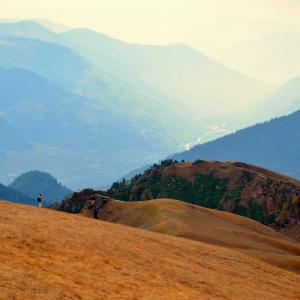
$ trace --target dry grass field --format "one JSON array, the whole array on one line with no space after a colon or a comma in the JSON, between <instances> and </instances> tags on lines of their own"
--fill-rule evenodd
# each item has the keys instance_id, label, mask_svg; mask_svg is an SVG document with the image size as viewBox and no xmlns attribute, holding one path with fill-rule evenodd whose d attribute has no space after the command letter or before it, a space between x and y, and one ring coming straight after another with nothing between
<instances>
[{"instance_id":1,"label":"dry grass field","mask_svg":"<svg viewBox=\"0 0 300 300\"><path fill-rule=\"evenodd\" d=\"M255 300L278 299L300 299L300 276L295 273L272 265L234 250L197 241L155 233L122 225L89 219L81 216L62 213L46 209L41 209L4 202L0 202L0 299L40 300L47 299L191 299L251 299Z\"/></svg>"},{"instance_id":2,"label":"dry grass field","mask_svg":"<svg viewBox=\"0 0 300 300\"><path fill-rule=\"evenodd\" d=\"M134 202L123 202L114 200L107 204L100 214L100 218L103 220L145 229L170 235L177 236L234 249L256 257L281 267L300 273L300 244L292 239L283 235L268 227L250 219L233 214L215 210L209 209L179 201L167 199Z\"/></svg>"}]
</instances>

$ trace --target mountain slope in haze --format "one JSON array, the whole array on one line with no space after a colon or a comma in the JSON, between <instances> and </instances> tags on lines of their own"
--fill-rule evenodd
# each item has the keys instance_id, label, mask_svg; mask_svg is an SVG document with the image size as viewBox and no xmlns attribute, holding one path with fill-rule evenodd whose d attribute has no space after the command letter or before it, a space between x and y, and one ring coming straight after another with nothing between
<instances>
[{"instance_id":1,"label":"mountain slope in haze","mask_svg":"<svg viewBox=\"0 0 300 300\"><path fill-rule=\"evenodd\" d=\"M201 206L222 210L251 218L279 230L296 238L300 238L300 181L255 166L237 162L197 161L193 163L178 163L168 160L147 170L142 174L133 177L131 181L115 182L106 194L112 198L128 201L136 201L163 198L169 198L181 200Z\"/></svg>"},{"instance_id":2,"label":"mountain slope in haze","mask_svg":"<svg viewBox=\"0 0 300 300\"><path fill-rule=\"evenodd\" d=\"M174 90L174 86L181 86L185 93L196 93L190 95L186 94L184 98L189 98L193 95L199 97L210 84L207 82L208 78L207 74L211 74L215 75L212 83L215 89L210 91L212 100L216 100L218 98L237 99L243 96L244 99L250 98L251 100L262 93L266 92L266 88L262 83L234 71L211 59L200 52L192 48L182 44L173 44L164 46L142 45L127 43L98 32L87 29L80 28L67 31L58 34L32 21L22 21L14 23L0 23L0 36L6 37L10 36L36 38L41 40L48 41L64 45L72 49L106 72L134 85L142 84L142 88L149 87L148 92L154 89L163 91L163 94L171 94L179 99L183 96L177 93L180 91ZM252 96L239 92L239 88L248 89ZM194 87L195 80L201 88L195 90ZM226 94L226 86L235 85L235 89L229 87ZM179 73L177 78L175 73ZM205 98L209 98L206 93ZM215 97L212 94L217 93ZM226 95L228 93L232 95Z\"/></svg>"},{"instance_id":3,"label":"mountain slope in haze","mask_svg":"<svg viewBox=\"0 0 300 300\"><path fill-rule=\"evenodd\" d=\"M44 199L47 203L51 203L56 202L62 199L67 195L71 194L72 192L71 190L65 187L58 182L53 176L48 173L37 171L29 171L17 177L9 186L9 187L21 192L24 194L28 195L33 198L36 198L39 193L42 193Z\"/></svg>"},{"instance_id":4,"label":"mountain slope in haze","mask_svg":"<svg viewBox=\"0 0 300 300\"><path fill-rule=\"evenodd\" d=\"M120 81L98 68L94 66L85 59L70 49L62 45L30 38L13 37L2 37L0 45L0 65L7 68L20 68L29 70L56 83L68 91L89 98L91 106L98 109L103 108L130 122L140 130L145 132L149 136L160 136L158 128L164 127L165 140L174 147L177 138L172 138L174 131L177 126L170 126L169 123L171 119L167 114L168 111L161 106L161 112L155 105L157 99L149 96L145 93ZM179 114L173 109L173 116L180 118ZM0 25L0 35L1 33L1 23ZM184 134L180 134L181 139Z\"/></svg>"},{"instance_id":5,"label":"mountain slope in haze","mask_svg":"<svg viewBox=\"0 0 300 300\"><path fill-rule=\"evenodd\" d=\"M12 173L12 177L31 169L46 170L72 188L76 188L88 185L97 186L110 183L131 169L131 165L141 165L146 161L162 155L169 146L164 147L155 136L149 136L139 128L103 105L95 107L90 99L66 91L55 83L27 70L0 68L0 87L1 91L0 100L0 131L3 141L0 145L0 149L4 154L0 159L1 168L0 180L6 184L9 179L7 175Z\"/></svg>"},{"instance_id":6,"label":"mountain slope in haze","mask_svg":"<svg viewBox=\"0 0 300 300\"><path fill-rule=\"evenodd\" d=\"M66 44L75 49L85 57L102 69L108 72L117 74L122 80L132 82L136 84L142 84L155 89L160 90L164 93L179 99L185 94L185 98L192 98L188 101L196 100L196 104L200 104L198 99L209 98L214 102L218 97L221 102L221 100L238 99L242 96L239 92L238 86L248 89L252 85L254 94L259 86L264 90L263 85L212 60L200 52L182 44L173 44L165 46L150 46L126 43L108 36L91 30L81 29L75 29L61 34L66 40ZM212 84L215 88L214 90L208 89ZM208 74L214 75L212 79L208 78ZM235 89L229 87L234 83ZM245 101L249 95L246 96L243 94ZM194 89L196 85L199 89ZM209 83L210 80L214 82ZM227 93L226 86L228 87Z\"/></svg>"},{"instance_id":7,"label":"mountain slope in haze","mask_svg":"<svg viewBox=\"0 0 300 300\"><path fill-rule=\"evenodd\" d=\"M218 160L231 160L242 161L264 167L296 178L300 178L299 152L300 150L300 111L296 111L290 115L273 119L269 121L246 128L208 143L198 145L187 151L173 155L172 159L182 160L182 159L191 161L199 159Z\"/></svg>"},{"instance_id":8,"label":"mountain slope in haze","mask_svg":"<svg viewBox=\"0 0 300 300\"><path fill-rule=\"evenodd\" d=\"M0 24L0 35L4 38L8 36L33 38L62 45L71 49L89 62L94 67L85 73L84 79L74 80L76 91L86 96L91 94L94 96L102 92L98 85L93 83L95 73L103 79L107 78L113 86L119 85L122 89L117 93L123 95L130 92L129 97L135 91L139 91L141 100L147 95L150 99L141 105L139 101L135 102L136 111L146 116L151 113L156 115L163 123L163 118L178 119L184 125L179 128L173 136L179 135L181 147L200 138L204 140L208 140L256 121L255 114L249 113L250 108L256 107L256 100L269 91L268 87L257 81L232 70L187 46L178 44L163 46L156 46L129 44L100 33L84 29L77 29L57 34L38 24L29 21L10 24ZM169 122L165 121L163 128L167 127ZM243 105L237 105L242 100ZM50 68L55 68L55 63ZM130 111L127 106L126 112Z\"/></svg>"},{"instance_id":9,"label":"mountain slope in haze","mask_svg":"<svg viewBox=\"0 0 300 300\"><path fill-rule=\"evenodd\" d=\"M69 49L60 45L27 38L13 37L2 37L0 45L0 65L10 68L23 68L43 77L48 80L46 98L53 98L48 103L59 102L60 108L59 117L68 117L69 112L67 108L73 100L73 106L70 115L81 106L80 123L85 122L93 132L84 134L92 137L77 139L79 144L84 144L90 155L96 152L99 158L88 159L88 164L93 165L101 156L112 155L111 149L117 149L113 144L121 143L121 150L113 161L118 160L118 156L123 156L125 163L123 171L119 164L115 164L116 169L112 166L101 166L100 180L96 183L90 182L93 186L106 185L133 169L150 161L157 160L171 152L181 149L181 145L193 139L194 134L188 135L189 129L192 125L191 121L184 122L184 116L175 108L171 110L157 104L156 98L147 96L140 91L112 78ZM26 105L26 100L21 101L23 92L25 97L30 97L30 93L41 96L41 90L45 84L41 84L38 76L31 82L33 75L26 78L21 74L7 71L3 67L1 74L3 93L3 101L0 105L2 109L6 110L18 101L14 109L21 112L25 109L17 105ZM76 154L69 153L67 161L71 159L73 161L72 166L82 170L82 165L87 165L86 161L80 160ZM81 177L82 185L78 182L67 183L70 177L65 173L63 181L76 188L84 186L85 175ZM31 169L43 169L53 173L52 169L33 164L14 173L19 173ZM105 136L106 143L111 144L109 154L103 144L90 147L100 141L98 135ZM39 114L37 107L32 113L27 112L27 120L37 117L32 114ZM65 106L61 98L58 94L67 94L69 99ZM131 150L135 151L135 156L127 151L126 144L130 144ZM68 122L68 126L78 127L78 122ZM49 142L49 147L57 147L56 143ZM173 118L178 119L177 125L172 122ZM12 126L18 127L13 121L9 120ZM7 172L3 172L2 176L6 176ZM181 123L187 124L182 128ZM9 96L13 98L11 103ZM27 106L33 105L28 102ZM71 135L77 134L72 131ZM105 179L104 174L109 176ZM55 154L56 150L50 152ZM47 110L47 106L42 108ZM83 133L86 128L82 128ZM45 123L50 122L46 119Z\"/></svg>"},{"instance_id":10,"label":"mountain slope in haze","mask_svg":"<svg viewBox=\"0 0 300 300\"><path fill-rule=\"evenodd\" d=\"M22 133L35 152L30 151L28 159L22 161L25 152L9 152L3 160L4 169L0 174L0 181L4 181L8 174L18 174L31 169L47 170L73 189L85 186L105 186L132 170L183 149L196 141L210 140L227 132L255 121L252 114L236 113L237 104L243 96L244 103L237 109L249 113L248 107L254 104L254 100L268 90L264 85L229 69L193 49L183 45L155 46L144 46L125 43L98 33L80 29L62 33L56 33L37 23L27 21L23 22L0 24L0 66L8 68L23 68L43 77L56 85L47 84L47 94L43 97L49 101L51 108L48 108L45 99L37 106L37 99L24 100L11 108L9 97L3 94L4 104L1 111L10 125ZM30 93L36 93L40 88L38 82L25 86L22 76L17 76L8 83L3 84L5 91L12 97L21 99L21 93L13 87L17 86L30 98ZM31 124L20 129L20 120L25 124ZM65 159L63 168L57 166ZM39 119L38 115L45 117L45 122ZM30 112L29 107L35 107L34 111ZM54 137L54 133L58 135L58 142ZM59 120L52 120L51 114ZM11 165L15 158L18 163ZM61 97L63 91L68 96Z\"/></svg>"},{"instance_id":11,"label":"mountain slope in haze","mask_svg":"<svg viewBox=\"0 0 300 300\"><path fill-rule=\"evenodd\" d=\"M300 74L300 36L299 32L285 32L283 33L272 34L258 39L245 42L235 47L222 56L221 60L237 69L263 81L272 84L282 84L287 81Z\"/></svg>"},{"instance_id":12,"label":"mountain slope in haze","mask_svg":"<svg viewBox=\"0 0 300 300\"><path fill-rule=\"evenodd\" d=\"M118 101L118 95L113 98L113 94L118 92L118 86L117 82L111 82L112 78L107 78L106 74L101 72L101 70L96 68L85 59L70 49L64 46L50 42L47 42L36 39L11 36L1 38L0 49L0 66L7 68L19 68L31 71L57 84L66 91L84 96L91 96L100 98L102 106L108 105L111 100ZM90 90L88 95L82 91L83 89ZM0 25L0 36L1 34L1 23ZM127 90L124 88L123 93ZM38 28L44 28L40 26Z\"/></svg>"},{"instance_id":13,"label":"mountain slope in haze","mask_svg":"<svg viewBox=\"0 0 300 300\"><path fill-rule=\"evenodd\" d=\"M284 84L272 92L268 97L263 100L262 105L262 110L267 111L270 117L276 117L292 113L300 109L300 76L297 76Z\"/></svg>"},{"instance_id":14,"label":"mountain slope in haze","mask_svg":"<svg viewBox=\"0 0 300 300\"><path fill-rule=\"evenodd\" d=\"M16 19L0 19L3 35L10 36L8 35L24 36L24 35L28 36L35 37L39 34L44 35L48 33L49 31L58 33L69 30L71 29L64 24L52 21L46 18L42 18L26 19L18 18ZM42 27L37 26L39 23ZM49 35L49 39L50 37L52 35ZM30 34L31 31L31 36Z\"/></svg>"},{"instance_id":15,"label":"mountain slope in haze","mask_svg":"<svg viewBox=\"0 0 300 300\"><path fill-rule=\"evenodd\" d=\"M0 148L4 150L18 151L21 150L28 150L33 148L32 144L26 139L16 127L3 117L0 117L0 130L1 144ZM0 109L1 111L1 107L3 102L1 103L0 104ZM6 99L3 99L4 102ZM1 162L1 158L0 156L0 160ZM1 84L0 85L2 88ZM3 90L2 91L4 94Z\"/></svg>"},{"instance_id":16,"label":"mountain slope in haze","mask_svg":"<svg viewBox=\"0 0 300 300\"><path fill-rule=\"evenodd\" d=\"M51 210L41 210L37 208L20 206L1 202L0 242L1 246L0 259L0 293L4 298L27 299L43 299L76 298L91 299L135 298L202 299L239 298L242 292L244 299L293 299L300 297L299 275L276 267L232 250L186 239L171 237L129 227L56 212Z\"/></svg>"},{"instance_id":17,"label":"mountain slope in haze","mask_svg":"<svg viewBox=\"0 0 300 300\"><path fill-rule=\"evenodd\" d=\"M187 113L186 120L193 121L193 127L202 129L190 142L199 139L208 140L244 125L257 120L249 111L256 107L258 99L271 90L266 85L224 66L191 47L181 44L174 44L163 46L157 46L141 45L126 43L103 34L83 29L75 29L62 34L64 44L74 49L95 65L126 82L162 99L164 103L169 103L169 110L176 106L178 110Z\"/></svg>"},{"instance_id":18,"label":"mountain slope in haze","mask_svg":"<svg viewBox=\"0 0 300 300\"><path fill-rule=\"evenodd\" d=\"M70 30L70 28L62 23L54 22L46 18L36 18L32 20L38 23L52 31L58 33Z\"/></svg>"},{"instance_id":19,"label":"mountain slope in haze","mask_svg":"<svg viewBox=\"0 0 300 300\"><path fill-rule=\"evenodd\" d=\"M35 198L31 198L30 196L24 194L17 190L10 187L7 187L1 184L0 185L0 199L18 203L27 204L28 204L32 205L36 203Z\"/></svg>"}]
</instances>

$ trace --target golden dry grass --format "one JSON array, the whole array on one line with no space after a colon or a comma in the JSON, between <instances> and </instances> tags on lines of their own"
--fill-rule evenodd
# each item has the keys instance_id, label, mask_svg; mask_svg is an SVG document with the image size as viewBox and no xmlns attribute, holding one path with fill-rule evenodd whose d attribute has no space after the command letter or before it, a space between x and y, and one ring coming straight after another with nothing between
<instances>
[{"instance_id":1,"label":"golden dry grass","mask_svg":"<svg viewBox=\"0 0 300 300\"><path fill-rule=\"evenodd\" d=\"M117 224L94 220L75 215L70 215L50 210L18 205L0 201L0 299L160 299L281 299L300 299L300 276L292 272L278 268L269 264L230 249L206 244L201 242L154 233Z\"/></svg>"},{"instance_id":2,"label":"golden dry grass","mask_svg":"<svg viewBox=\"0 0 300 300\"><path fill-rule=\"evenodd\" d=\"M281 210L282 206L281 199L274 197L272 191L277 189L276 186L280 187L281 193L283 193L287 199L294 197L295 204L299 200L291 190L300 190L300 181L296 179L256 166L244 163L231 161L224 162L216 161L202 161L198 163L185 162L173 164L162 169L161 174L163 178L176 175L184 178L193 184L196 178L196 174L200 174L208 176L213 174L213 177L226 179L227 183L227 194L229 189L237 188L237 182L242 182L247 178L245 185L241 190L240 201L241 204L249 208L249 199L253 197L256 200L267 207L265 213L268 214ZM280 230L280 232L296 240L300 241L300 226L296 225L297 221L295 215L298 209L293 205L293 209L288 199L286 209L283 209L284 213L281 217L290 220L289 224L285 228ZM226 195L223 195L221 201L225 207L231 206L230 201L227 204ZM266 184L268 186L266 194L262 194L261 188ZM266 181L267 183L262 183Z\"/></svg>"},{"instance_id":3,"label":"golden dry grass","mask_svg":"<svg viewBox=\"0 0 300 300\"><path fill-rule=\"evenodd\" d=\"M205 208L174 200L166 199L160 199L151 201L131 202L111 201L101 212L100 217L104 220L171 235L183 237L233 249L246 253L264 260L281 267L300 273L300 244L297 242L279 233L270 228L250 219L229 213L219 211Z\"/></svg>"}]
</instances>

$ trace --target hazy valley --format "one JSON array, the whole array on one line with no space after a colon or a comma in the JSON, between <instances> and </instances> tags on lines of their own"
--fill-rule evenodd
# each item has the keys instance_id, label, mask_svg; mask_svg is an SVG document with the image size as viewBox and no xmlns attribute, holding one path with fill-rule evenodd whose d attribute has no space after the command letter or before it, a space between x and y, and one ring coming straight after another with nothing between
<instances>
[{"instance_id":1,"label":"hazy valley","mask_svg":"<svg viewBox=\"0 0 300 300\"><path fill-rule=\"evenodd\" d=\"M50 172L73 188L84 187L87 183L96 186L107 185L124 174L146 163L151 163L198 141L209 140L246 125L257 121L252 112L258 100L270 90L266 85L232 70L210 59L196 50L183 45L157 46L145 46L125 43L96 32L80 29L62 33L55 33L36 23L28 21L15 23L0 23L0 65L6 68L20 68L34 72L32 80L44 80L46 96L35 95L36 111L25 115L29 122L35 122L35 116L39 114L49 122L46 113L51 114L51 119L60 118L62 125L58 130L63 138L71 139L70 132L76 118L77 131L81 131L79 143L84 144L84 155L80 146L72 147L72 152L64 146L50 140L46 142L28 139L35 149L28 153L31 157L32 166L22 166L23 153L8 153L8 162L10 157L19 160L18 169L7 171L16 175L29 169L38 169ZM2 114L11 125L18 128L19 124L5 112L11 108L22 112L26 108L18 107L25 100L19 95L10 95L9 87L23 83L16 71L3 69L1 73L10 72L9 77L11 81L2 97L10 100L9 105L2 106ZM88 173L77 157L84 156L84 165L93 166L93 172L89 166L88 179L78 178L70 173L73 165L72 173ZM43 107L43 102L52 93L50 102L60 111L48 111L51 107ZM70 99L72 107L68 107L67 101L60 100L61 94ZM106 179L93 182L94 178L106 173ZM58 168L63 157L65 169ZM124 129L128 133L126 140L122 140ZM113 155L111 151L117 148L123 150ZM128 155L127 144L134 155ZM243 98L243 106L235 105ZM37 130L43 130L44 124L40 124ZM3 162L4 168L11 164ZM117 156L123 163L115 161ZM105 166L107 160L111 160L110 164ZM51 165L44 164L51 160ZM31 82L36 86L42 84ZM74 167L74 161L79 162ZM102 145L97 145L98 140ZM109 153L104 152L109 148Z\"/></svg>"}]
</instances>

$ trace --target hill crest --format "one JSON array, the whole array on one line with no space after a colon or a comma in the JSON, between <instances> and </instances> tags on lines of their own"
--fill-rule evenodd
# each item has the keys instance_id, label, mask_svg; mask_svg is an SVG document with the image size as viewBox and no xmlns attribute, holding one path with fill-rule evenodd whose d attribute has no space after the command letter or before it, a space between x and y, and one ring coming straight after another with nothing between
<instances>
[{"instance_id":1,"label":"hill crest","mask_svg":"<svg viewBox=\"0 0 300 300\"><path fill-rule=\"evenodd\" d=\"M292 177L300 178L300 167L298 158L298 154L300 149L300 135L299 131L300 117L300 111L298 110L291 114L275 118L265 122L256 124L242 129L230 134L206 143L200 144L195 146L189 150L170 156L171 159L193 161L198 159L209 160L217 160L226 161L230 160L241 161L261 166ZM265 109L270 110L276 105L283 107L288 101L285 97L282 103L273 103L268 105Z\"/></svg>"},{"instance_id":2,"label":"hill crest","mask_svg":"<svg viewBox=\"0 0 300 300\"><path fill-rule=\"evenodd\" d=\"M178 163L172 160L165 160L160 165L156 164L147 170L143 174L137 175L129 181L118 182L113 184L107 195L120 200L131 201L147 200L161 198L171 198L210 208L218 209L248 217L291 235L295 238L300 238L300 181L256 166L238 162L225 162L197 160L192 163L186 162Z\"/></svg>"}]
</instances>

